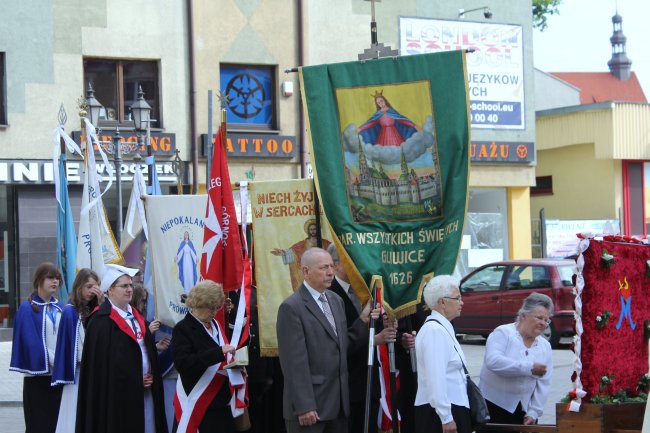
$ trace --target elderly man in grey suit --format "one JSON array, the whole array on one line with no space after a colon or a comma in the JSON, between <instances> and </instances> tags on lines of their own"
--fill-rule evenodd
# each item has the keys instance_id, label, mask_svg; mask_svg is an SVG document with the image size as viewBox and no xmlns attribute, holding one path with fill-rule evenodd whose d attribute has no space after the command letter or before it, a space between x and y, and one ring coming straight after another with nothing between
<instances>
[{"instance_id":1,"label":"elderly man in grey suit","mask_svg":"<svg viewBox=\"0 0 650 433\"><path fill-rule=\"evenodd\" d=\"M311 248L304 253L301 262L304 281L298 290L284 301L279 308L276 326L280 361L284 377L283 413L288 433L320 433L325 432L342 433L347 431L347 417L349 413L347 354L349 348L367 342L370 305L366 306L357 320L348 328L342 298L327 289L331 285L334 274L332 257L322 248ZM373 317L379 317L379 310L373 310Z\"/></svg>"}]
</instances>

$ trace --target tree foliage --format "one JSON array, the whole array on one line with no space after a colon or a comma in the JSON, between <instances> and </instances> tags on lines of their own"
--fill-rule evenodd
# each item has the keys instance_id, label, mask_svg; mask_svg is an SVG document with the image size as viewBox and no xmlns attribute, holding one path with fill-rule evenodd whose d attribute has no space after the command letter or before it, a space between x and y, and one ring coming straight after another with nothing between
<instances>
[{"instance_id":1,"label":"tree foliage","mask_svg":"<svg viewBox=\"0 0 650 433\"><path fill-rule=\"evenodd\" d=\"M563 0L533 0L532 3L533 25L536 28L542 31L547 28L547 20L548 16L555 14L559 14L559 6Z\"/></svg>"}]
</instances>

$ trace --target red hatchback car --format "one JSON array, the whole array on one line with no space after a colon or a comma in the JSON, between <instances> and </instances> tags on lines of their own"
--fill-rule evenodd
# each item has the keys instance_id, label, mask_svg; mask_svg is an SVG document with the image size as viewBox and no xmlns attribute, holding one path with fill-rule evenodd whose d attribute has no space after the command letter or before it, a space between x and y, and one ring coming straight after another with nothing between
<instances>
[{"instance_id":1,"label":"red hatchback car","mask_svg":"<svg viewBox=\"0 0 650 433\"><path fill-rule=\"evenodd\" d=\"M454 320L455 333L481 335L485 337L499 325L513 322L525 298L533 292L546 294L553 300L554 314L545 336L553 347L557 347L563 337L572 337L574 333L574 310L573 277L576 263L571 260L531 259L494 262L476 269L462 279L460 289L464 305L460 316Z\"/></svg>"}]
</instances>

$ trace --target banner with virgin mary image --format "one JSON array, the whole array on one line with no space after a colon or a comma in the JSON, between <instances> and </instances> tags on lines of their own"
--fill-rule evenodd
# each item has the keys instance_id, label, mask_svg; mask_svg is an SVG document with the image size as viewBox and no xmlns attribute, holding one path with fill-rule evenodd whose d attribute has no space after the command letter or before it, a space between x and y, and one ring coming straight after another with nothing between
<instances>
[{"instance_id":1,"label":"banner with virgin mary image","mask_svg":"<svg viewBox=\"0 0 650 433\"><path fill-rule=\"evenodd\" d=\"M147 196L145 205L151 255L155 305L155 317L165 325L172 327L186 316L188 310L185 303L188 292L199 280L200 259L203 245L205 209L208 195L159 195L161 196Z\"/></svg>"},{"instance_id":2,"label":"banner with virgin mary image","mask_svg":"<svg viewBox=\"0 0 650 433\"><path fill-rule=\"evenodd\" d=\"M469 161L469 116L465 56L463 51L441 53L304 67L300 71L303 103L306 108L312 160L317 191L343 261L355 289L362 300L368 299L368 284L374 275L382 277L385 304L399 317L413 312L427 280L434 275L452 273L458 256L466 210Z\"/></svg>"}]
</instances>

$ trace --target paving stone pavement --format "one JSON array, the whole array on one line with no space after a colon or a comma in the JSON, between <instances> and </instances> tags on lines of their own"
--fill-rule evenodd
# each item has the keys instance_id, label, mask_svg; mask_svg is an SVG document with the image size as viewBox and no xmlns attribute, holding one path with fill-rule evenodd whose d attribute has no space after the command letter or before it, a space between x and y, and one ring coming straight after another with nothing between
<instances>
[{"instance_id":1,"label":"paving stone pavement","mask_svg":"<svg viewBox=\"0 0 650 433\"><path fill-rule=\"evenodd\" d=\"M0 430L4 433L25 433L25 428L24 419L22 406L14 407L10 407L0 406Z\"/></svg>"},{"instance_id":2,"label":"paving stone pavement","mask_svg":"<svg viewBox=\"0 0 650 433\"><path fill-rule=\"evenodd\" d=\"M0 430L4 433L21 433L25 431L22 403L23 374L9 371L12 343L10 342L0 342Z\"/></svg>"},{"instance_id":3,"label":"paving stone pavement","mask_svg":"<svg viewBox=\"0 0 650 433\"><path fill-rule=\"evenodd\" d=\"M11 372L9 370L12 342L0 342L0 406L6 405L9 402L20 402L22 405L22 398L23 376L21 373Z\"/></svg>"}]
</instances>

